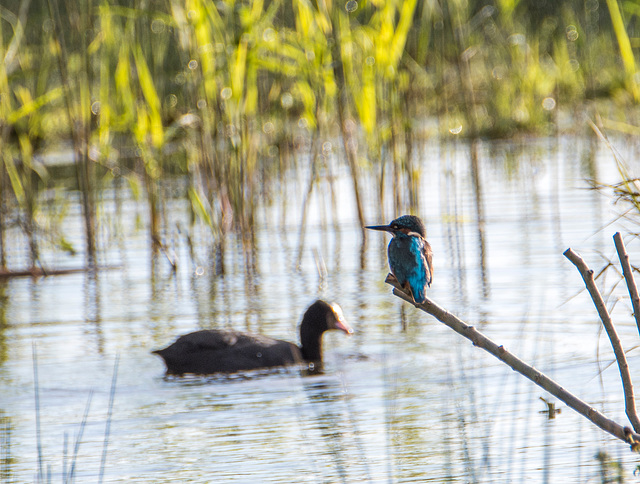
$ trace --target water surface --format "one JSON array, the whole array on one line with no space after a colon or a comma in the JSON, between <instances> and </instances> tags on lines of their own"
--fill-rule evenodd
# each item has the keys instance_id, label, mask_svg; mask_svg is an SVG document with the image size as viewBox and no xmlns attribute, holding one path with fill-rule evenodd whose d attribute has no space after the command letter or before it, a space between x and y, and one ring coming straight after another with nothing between
<instances>
[{"instance_id":1,"label":"water surface","mask_svg":"<svg viewBox=\"0 0 640 484\"><path fill-rule=\"evenodd\" d=\"M387 234L369 233L365 244L356 217L348 171L335 162L334 203L327 178L320 181L311 199L301 264L297 267L302 202L309 173L293 172L273 202L260 207L253 249L231 234L220 251L204 227L191 230L192 253L187 242L188 208L182 199L168 197L168 246L174 250L179 265L175 274L164 255L151 261L147 232L135 221L146 213L122 187L124 217L104 226L100 233L101 265L111 267L94 275L83 273L36 279L11 279L0 287L6 324L0 331L0 414L3 424L3 476L9 482L36 482L40 461L55 483L69 470L89 397L91 401L75 464L76 482L96 482L100 471L114 362L120 355L104 475L104 482L464 482L599 482L601 467L595 456L600 451L621 464L629 481L638 462L626 446L557 401L562 412L551 421L540 398L555 399L430 317L396 299L385 283ZM435 279L428 296L544 372L609 417L626 425L622 391L614 358L578 271L561 254L568 246L581 253L596 272L615 257L612 234L638 231L631 221L617 218L624 208L588 186L589 178L613 184L619 178L610 152L585 138L479 144L477 177L473 172L468 144L426 145L419 154L420 184L419 215L425 220L434 255ZM326 374L307 378L292 370L218 378L163 379L163 362L149 351L168 345L179 335L201 328L234 328L297 341L297 325L305 308L318 297L339 302L356 334L328 334L325 338ZM626 349L638 346L638 336L627 295L611 270L600 281ZM388 223L395 215L387 195L382 215L374 202L375 180L362 173L368 223ZM81 247L80 207L72 207L67 226L71 240ZM53 266L82 266L82 258L50 253L46 260ZM37 356L40 431L36 419L33 353ZM105 192L102 210L113 217L115 192ZM627 237L632 261L640 265L639 243ZM633 377L640 368L638 350L628 353ZM622 156L633 160L634 152L621 143Z\"/></svg>"}]
</instances>

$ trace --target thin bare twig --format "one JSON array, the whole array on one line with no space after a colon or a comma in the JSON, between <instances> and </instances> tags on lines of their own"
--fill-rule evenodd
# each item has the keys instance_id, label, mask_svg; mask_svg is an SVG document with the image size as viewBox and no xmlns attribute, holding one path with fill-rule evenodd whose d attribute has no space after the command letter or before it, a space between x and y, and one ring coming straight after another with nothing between
<instances>
[{"instance_id":1,"label":"thin bare twig","mask_svg":"<svg viewBox=\"0 0 640 484\"><path fill-rule=\"evenodd\" d=\"M629 292L633 308L633 312L639 332L640 332L640 299L629 261L629 257L624 244L621 234L617 231L613 237L614 239L616 250L618 254L623 271L624 276Z\"/></svg>"},{"instance_id":2,"label":"thin bare twig","mask_svg":"<svg viewBox=\"0 0 640 484\"><path fill-rule=\"evenodd\" d=\"M636 432L640 431L640 420L638 417L635 405L635 400L631 378L625 354L623 348L603 299L594 281L593 272L579 255L569 248L562 254L569 259L578 269L590 294L611 343L620 372L625 398L625 411L633 427Z\"/></svg>"},{"instance_id":3,"label":"thin bare twig","mask_svg":"<svg viewBox=\"0 0 640 484\"><path fill-rule=\"evenodd\" d=\"M484 335L429 299L421 304L414 302L411 296L403 292L395 277L389 274L385 282L393 286L395 295L412 304L417 308L433 316L444 324L469 340L476 346L486 351L505 363L514 370L521 374L563 402L568 406L588 419L597 426L606 432L630 444L635 451L640 439L640 434L634 433L629 427L625 427L606 417L592 407L563 388L557 383L538 370L518 358L503 347L495 343Z\"/></svg>"}]
</instances>

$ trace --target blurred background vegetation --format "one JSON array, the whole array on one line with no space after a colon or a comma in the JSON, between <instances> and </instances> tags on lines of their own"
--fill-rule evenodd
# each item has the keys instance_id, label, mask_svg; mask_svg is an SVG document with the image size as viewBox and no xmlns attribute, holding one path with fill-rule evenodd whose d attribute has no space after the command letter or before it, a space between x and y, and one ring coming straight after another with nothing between
<instances>
[{"instance_id":1,"label":"blurred background vegetation","mask_svg":"<svg viewBox=\"0 0 640 484\"><path fill-rule=\"evenodd\" d=\"M309 194L319 173L334 169L327 161L332 152L350 173L358 221L364 226L360 184L363 171L375 178L380 204L391 189L396 208L416 208L419 167L414 153L430 140L452 137L473 139L539 135L579 134L590 129L586 120L596 118L606 127L634 135L640 130L637 112L640 90L636 59L640 45L640 1L607 0L494 0L412 0L366 1L296 0L262 1L203 0L69 1L4 0L0 8L0 267L7 269L7 232L18 231L28 242L31 267L39 265L39 245L45 240L70 253L80 250L65 238L66 191L78 189L84 220L85 248L89 264L95 261L96 227L100 222L100 201L105 189L125 181L146 206L151 241L162 249L165 181L180 177L182 194L192 207L192 223L198 220L209 226L214 239L232 229L251 239L258 201L269 199L292 167L310 170Z\"/></svg>"}]
</instances>

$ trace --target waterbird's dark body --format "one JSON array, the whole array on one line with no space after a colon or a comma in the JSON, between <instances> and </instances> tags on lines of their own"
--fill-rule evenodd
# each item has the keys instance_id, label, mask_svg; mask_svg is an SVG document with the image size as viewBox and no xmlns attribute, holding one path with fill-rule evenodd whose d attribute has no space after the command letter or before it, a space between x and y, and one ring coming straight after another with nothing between
<instances>
[{"instance_id":1,"label":"waterbird's dark body","mask_svg":"<svg viewBox=\"0 0 640 484\"><path fill-rule=\"evenodd\" d=\"M353 332L345 322L340 307L336 304L331 304L318 300L307 309L300 325L301 347L289 342L260 335L249 334L230 330L201 330L181 336L171 345L164 349L153 351L164 359L168 375L231 373L247 370L294 365L307 362L320 366L322 361L322 335L326 330L337 329L349 334Z\"/></svg>"},{"instance_id":2,"label":"waterbird's dark body","mask_svg":"<svg viewBox=\"0 0 640 484\"><path fill-rule=\"evenodd\" d=\"M427 289L431 284L433 276L432 257L432 250L430 245L426 240L426 228L423 223L418 217L411 215L404 215L392 221L389 225L371 226L365 228L375 230L386 231L394 235L388 246L388 255L390 270L404 289L410 292L416 302L421 303L425 302Z\"/></svg>"}]
</instances>

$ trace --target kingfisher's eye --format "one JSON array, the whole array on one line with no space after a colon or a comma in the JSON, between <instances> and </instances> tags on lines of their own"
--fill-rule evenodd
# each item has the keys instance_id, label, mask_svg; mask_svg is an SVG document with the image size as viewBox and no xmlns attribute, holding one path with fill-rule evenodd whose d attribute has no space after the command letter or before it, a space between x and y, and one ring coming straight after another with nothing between
<instances>
[{"instance_id":1,"label":"kingfisher's eye","mask_svg":"<svg viewBox=\"0 0 640 484\"><path fill-rule=\"evenodd\" d=\"M399 228L395 223L391 228L395 230L397 230Z\"/></svg>"}]
</instances>

